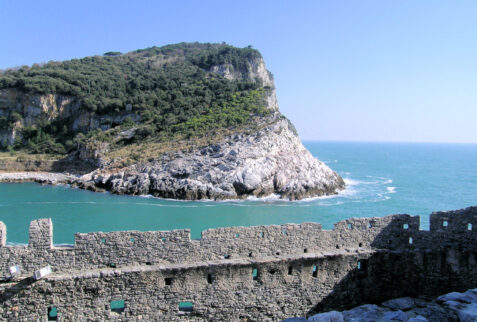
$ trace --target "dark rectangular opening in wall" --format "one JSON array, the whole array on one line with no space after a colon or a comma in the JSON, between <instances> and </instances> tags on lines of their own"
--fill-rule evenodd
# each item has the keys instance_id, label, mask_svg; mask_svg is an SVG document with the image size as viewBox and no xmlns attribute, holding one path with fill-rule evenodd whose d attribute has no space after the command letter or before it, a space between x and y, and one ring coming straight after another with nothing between
<instances>
[{"instance_id":1,"label":"dark rectangular opening in wall","mask_svg":"<svg viewBox=\"0 0 477 322\"><path fill-rule=\"evenodd\" d=\"M313 265L312 274L312 276L316 278L318 275L318 269L317 265Z\"/></svg>"},{"instance_id":2,"label":"dark rectangular opening in wall","mask_svg":"<svg viewBox=\"0 0 477 322\"><path fill-rule=\"evenodd\" d=\"M253 280L258 280L258 270L257 268L253 268L252 272Z\"/></svg>"},{"instance_id":3,"label":"dark rectangular opening in wall","mask_svg":"<svg viewBox=\"0 0 477 322\"><path fill-rule=\"evenodd\" d=\"M56 321L57 319L58 312L56 307L49 307L48 310L48 321Z\"/></svg>"},{"instance_id":4,"label":"dark rectangular opening in wall","mask_svg":"<svg viewBox=\"0 0 477 322\"><path fill-rule=\"evenodd\" d=\"M165 285L167 285L169 286L173 284L173 279L171 278L166 278L164 279Z\"/></svg>"},{"instance_id":5,"label":"dark rectangular opening in wall","mask_svg":"<svg viewBox=\"0 0 477 322\"><path fill-rule=\"evenodd\" d=\"M213 276L211 275L213 274L208 274L207 276L207 280L208 284L212 284L214 280Z\"/></svg>"},{"instance_id":6,"label":"dark rectangular opening in wall","mask_svg":"<svg viewBox=\"0 0 477 322\"><path fill-rule=\"evenodd\" d=\"M293 273L293 268L294 267L290 266L288 268L288 275L292 275Z\"/></svg>"},{"instance_id":7,"label":"dark rectangular opening in wall","mask_svg":"<svg viewBox=\"0 0 477 322\"><path fill-rule=\"evenodd\" d=\"M114 300L110 302L110 306L111 312L120 313L124 312L125 304L124 300Z\"/></svg>"},{"instance_id":8,"label":"dark rectangular opening in wall","mask_svg":"<svg viewBox=\"0 0 477 322\"><path fill-rule=\"evenodd\" d=\"M179 311L186 312L192 312L193 310L193 303L191 302L180 302L179 305Z\"/></svg>"},{"instance_id":9,"label":"dark rectangular opening in wall","mask_svg":"<svg viewBox=\"0 0 477 322\"><path fill-rule=\"evenodd\" d=\"M275 269L270 269L269 272L269 274L273 275L278 271Z\"/></svg>"},{"instance_id":10,"label":"dark rectangular opening in wall","mask_svg":"<svg viewBox=\"0 0 477 322\"><path fill-rule=\"evenodd\" d=\"M230 259L231 257L231 255L229 254L225 254L224 257L224 259Z\"/></svg>"}]
</instances>

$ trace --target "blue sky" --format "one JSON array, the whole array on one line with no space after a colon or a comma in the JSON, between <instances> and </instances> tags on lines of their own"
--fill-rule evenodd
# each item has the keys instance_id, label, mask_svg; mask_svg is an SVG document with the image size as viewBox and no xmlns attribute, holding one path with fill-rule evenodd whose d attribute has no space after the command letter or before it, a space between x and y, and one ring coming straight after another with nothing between
<instances>
[{"instance_id":1,"label":"blue sky","mask_svg":"<svg viewBox=\"0 0 477 322\"><path fill-rule=\"evenodd\" d=\"M354 1L317 1L157 1L17 1L1 0L0 5L0 68L88 56L115 50L125 52L141 48L185 41L224 42L240 47L251 45L260 50L270 71L274 74L281 111L295 124L302 139L311 140L437 142L477 142L477 1Z\"/></svg>"}]
</instances>

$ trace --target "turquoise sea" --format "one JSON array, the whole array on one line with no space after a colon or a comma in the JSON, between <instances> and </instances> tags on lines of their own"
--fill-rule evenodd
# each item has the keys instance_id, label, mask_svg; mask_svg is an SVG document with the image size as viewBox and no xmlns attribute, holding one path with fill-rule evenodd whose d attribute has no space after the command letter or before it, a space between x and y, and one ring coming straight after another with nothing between
<instances>
[{"instance_id":1,"label":"turquoise sea","mask_svg":"<svg viewBox=\"0 0 477 322\"><path fill-rule=\"evenodd\" d=\"M270 198L258 200L214 202L205 200L197 202L164 200L149 197L121 196L104 193L95 193L63 186L44 186L32 183L14 184L0 184L0 218L7 226L7 238L9 243L27 243L29 221L38 218L52 217L54 226L54 243L73 243L75 232L131 230L165 230L191 228L193 238L200 238L200 232L208 228L230 226L314 222L322 223L325 229L332 229L334 222L350 217L384 216L388 214L403 213L422 215L421 228L426 229L428 225L428 216L432 211L458 209L477 204L477 144L365 143L327 142L305 142L305 146L317 157L326 163L346 180L349 187L339 195L295 202L281 201Z\"/></svg>"}]
</instances>

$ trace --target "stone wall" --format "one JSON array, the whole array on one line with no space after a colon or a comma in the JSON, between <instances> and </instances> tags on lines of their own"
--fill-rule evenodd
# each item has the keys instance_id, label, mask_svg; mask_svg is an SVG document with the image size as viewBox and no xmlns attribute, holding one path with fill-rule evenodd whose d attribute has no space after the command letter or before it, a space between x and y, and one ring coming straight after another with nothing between
<instances>
[{"instance_id":1,"label":"stone wall","mask_svg":"<svg viewBox=\"0 0 477 322\"><path fill-rule=\"evenodd\" d=\"M332 230L322 230L321 225L312 223L249 227L234 227L205 230L200 240L191 240L189 230L144 232L132 231L122 232L75 234L75 245L68 247L53 246L51 219L34 220L30 226L30 238L28 246L5 246L6 227L0 222L0 279L0 317L4 319L46 320L48 308L57 307L59 319L177 320L277 320L295 315L299 316L332 309L344 309L364 303L377 303L393 297L425 295L435 296L451 291L460 291L477 286L477 206L461 210L431 214L429 231L419 231L420 218L416 216L395 215L379 218L354 218L338 222ZM30 278L34 270L50 264L54 273L38 282ZM11 264L22 267L22 277L9 281L8 268ZM116 300L124 301L124 309L110 309L110 303ZM194 308L179 310L179 302L191 302Z\"/></svg>"}]
</instances>

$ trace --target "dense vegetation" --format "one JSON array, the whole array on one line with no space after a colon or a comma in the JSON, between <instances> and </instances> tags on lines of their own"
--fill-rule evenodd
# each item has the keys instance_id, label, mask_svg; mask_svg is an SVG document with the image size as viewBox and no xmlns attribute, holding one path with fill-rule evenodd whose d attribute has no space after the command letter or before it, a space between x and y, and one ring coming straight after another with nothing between
<instances>
[{"instance_id":1,"label":"dense vegetation","mask_svg":"<svg viewBox=\"0 0 477 322\"><path fill-rule=\"evenodd\" d=\"M23 115L15 111L6 116L0 116L0 131L19 126L22 139L16 139L13 149L27 149L33 153L63 153L73 150L88 138L98 141L106 141L121 145L146 140L168 140L179 137L184 138L199 137L222 130L244 126L253 118L263 116L270 112L263 107L264 89L261 83L250 80L237 80L231 81L209 71L212 66L228 62L238 69L245 69L248 60L260 57L259 52L249 47L237 48L224 44L181 43L162 47L152 47L125 54L118 52L108 52L103 55L61 62L48 62L47 64L8 70L0 74L0 89L15 88L23 92L43 94L55 93L80 98L83 109L98 115L119 115L133 112L140 115L140 121L135 123L128 117L120 124L110 124L110 129L104 132L98 129L85 133L77 133L72 130L73 119L53 120L55 121L42 120L33 126L20 126ZM126 128L134 128L135 134L132 139L116 142L115 137Z\"/></svg>"}]
</instances>

